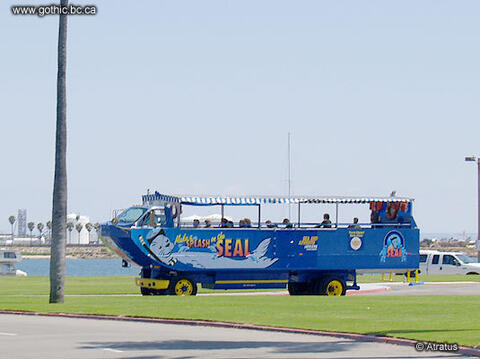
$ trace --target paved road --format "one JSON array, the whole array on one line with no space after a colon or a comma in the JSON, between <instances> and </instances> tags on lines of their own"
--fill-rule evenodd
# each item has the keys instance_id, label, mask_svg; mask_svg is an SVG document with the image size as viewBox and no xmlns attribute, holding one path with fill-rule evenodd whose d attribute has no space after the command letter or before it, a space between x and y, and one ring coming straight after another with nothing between
<instances>
[{"instance_id":1,"label":"paved road","mask_svg":"<svg viewBox=\"0 0 480 359\"><path fill-rule=\"evenodd\" d=\"M461 296L468 295L476 295L480 296L480 282L431 282L422 284L418 284L410 286L406 283L398 282L382 282L380 283L361 283L359 292L352 290L347 292L347 295L372 295L376 296L381 295L393 296L416 295L457 295ZM244 292L240 293L237 292L219 291L214 293L210 293L198 294L204 296L255 296L263 295L276 296L287 296L289 292L285 291Z\"/></svg>"},{"instance_id":2,"label":"paved road","mask_svg":"<svg viewBox=\"0 0 480 359\"><path fill-rule=\"evenodd\" d=\"M365 291L363 294L359 293L359 295L379 295L394 296L417 295L456 295L460 296L471 295L480 295L480 282L445 282L437 283L433 282L417 285L410 286L405 283L396 283L394 282L390 283L381 283L373 284L379 287L382 286L389 289L385 291L371 291L373 292Z\"/></svg>"},{"instance_id":3,"label":"paved road","mask_svg":"<svg viewBox=\"0 0 480 359\"><path fill-rule=\"evenodd\" d=\"M469 358L461 355L436 353L418 353L411 347L388 344L364 342L321 336L269 332L264 331L194 326L84 319L7 315L1 314L0 319L0 346L1 358L29 359L46 358L50 359L129 358L142 359L165 358L179 359L196 358L227 358L231 359L242 358L371 358L416 358L420 357L441 358Z\"/></svg>"}]
</instances>

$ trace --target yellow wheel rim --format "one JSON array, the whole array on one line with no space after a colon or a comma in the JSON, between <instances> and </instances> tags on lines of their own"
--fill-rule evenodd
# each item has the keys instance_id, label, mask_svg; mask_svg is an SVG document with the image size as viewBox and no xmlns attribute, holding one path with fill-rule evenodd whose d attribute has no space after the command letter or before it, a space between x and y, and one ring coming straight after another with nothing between
<instances>
[{"instance_id":1,"label":"yellow wheel rim","mask_svg":"<svg viewBox=\"0 0 480 359\"><path fill-rule=\"evenodd\" d=\"M186 279L180 279L175 285L175 294L179 296L188 296L192 295L194 289L193 287L193 283L190 281Z\"/></svg>"},{"instance_id":2,"label":"yellow wheel rim","mask_svg":"<svg viewBox=\"0 0 480 359\"><path fill-rule=\"evenodd\" d=\"M343 285L340 281L336 280L333 280L329 282L327 286L327 296L341 296L343 291Z\"/></svg>"}]
</instances>

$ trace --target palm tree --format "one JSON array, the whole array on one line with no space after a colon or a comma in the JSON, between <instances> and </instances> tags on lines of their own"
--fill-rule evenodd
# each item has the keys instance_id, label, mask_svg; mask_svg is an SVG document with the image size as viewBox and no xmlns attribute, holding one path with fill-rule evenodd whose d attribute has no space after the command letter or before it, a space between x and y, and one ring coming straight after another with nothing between
<instances>
[{"instance_id":1,"label":"palm tree","mask_svg":"<svg viewBox=\"0 0 480 359\"><path fill-rule=\"evenodd\" d=\"M30 232L30 246L32 246L32 234L33 230L35 227L35 223L33 222L28 222L27 226Z\"/></svg>"},{"instance_id":2,"label":"palm tree","mask_svg":"<svg viewBox=\"0 0 480 359\"><path fill-rule=\"evenodd\" d=\"M48 221L47 220L46 225L48 229L49 235L48 233L49 241L51 241L51 237L52 233L51 234L52 228L52 223L51 221Z\"/></svg>"},{"instance_id":3,"label":"palm tree","mask_svg":"<svg viewBox=\"0 0 480 359\"><path fill-rule=\"evenodd\" d=\"M66 264L65 252L66 242L67 202L66 144L67 140L66 117L66 51L67 29L67 15L61 14L59 17L59 30L57 51L58 55L57 92L56 139L55 158L55 170L53 195L52 224L53 232L51 248L50 271L50 292L49 303L64 303L64 297L65 274ZM59 4L63 7L68 7L68 0L61 0Z\"/></svg>"},{"instance_id":4,"label":"palm tree","mask_svg":"<svg viewBox=\"0 0 480 359\"><path fill-rule=\"evenodd\" d=\"M93 225L96 231L97 237L97 244L100 243L100 237L98 236L100 229L100 224L97 222Z\"/></svg>"},{"instance_id":5,"label":"palm tree","mask_svg":"<svg viewBox=\"0 0 480 359\"><path fill-rule=\"evenodd\" d=\"M67 230L68 228L69 234L69 243L72 244L71 235L72 229L73 231L74 226L73 222L67 222L66 225Z\"/></svg>"},{"instance_id":6,"label":"palm tree","mask_svg":"<svg viewBox=\"0 0 480 359\"><path fill-rule=\"evenodd\" d=\"M44 224L42 223L38 223L37 226L37 228L39 232L39 238L41 241L42 233L44 228Z\"/></svg>"},{"instance_id":7,"label":"palm tree","mask_svg":"<svg viewBox=\"0 0 480 359\"><path fill-rule=\"evenodd\" d=\"M80 244L80 234L83 228L83 224L79 223L77 223L75 227L78 233L78 244Z\"/></svg>"},{"instance_id":8,"label":"palm tree","mask_svg":"<svg viewBox=\"0 0 480 359\"><path fill-rule=\"evenodd\" d=\"M16 220L15 216L9 216L8 220L11 226L11 231L12 241L13 243L14 233L14 224L16 221Z\"/></svg>"},{"instance_id":9,"label":"palm tree","mask_svg":"<svg viewBox=\"0 0 480 359\"><path fill-rule=\"evenodd\" d=\"M32 233L35 227L35 223L33 222L28 222L27 226L30 232L30 237L32 237Z\"/></svg>"},{"instance_id":10,"label":"palm tree","mask_svg":"<svg viewBox=\"0 0 480 359\"><path fill-rule=\"evenodd\" d=\"M86 224L85 227L88 232L88 241L90 245L90 233L93 228L94 228L93 224L89 222L89 223Z\"/></svg>"}]
</instances>

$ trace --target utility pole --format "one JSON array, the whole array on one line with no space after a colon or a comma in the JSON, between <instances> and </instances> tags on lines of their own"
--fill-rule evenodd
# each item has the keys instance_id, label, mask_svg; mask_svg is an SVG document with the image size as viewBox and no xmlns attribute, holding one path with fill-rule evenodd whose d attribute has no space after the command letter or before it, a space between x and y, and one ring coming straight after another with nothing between
<instances>
[{"instance_id":1,"label":"utility pole","mask_svg":"<svg viewBox=\"0 0 480 359\"><path fill-rule=\"evenodd\" d=\"M289 211L288 212L288 217L291 222L291 205L290 201L291 193L291 162L290 143L290 132L288 132L288 201L289 199L288 207Z\"/></svg>"},{"instance_id":2,"label":"utility pole","mask_svg":"<svg viewBox=\"0 0 480 359\"><path fill-rule=\"evenodd\" d=\"M477 166L477 182L478 180L477 187L477 241L476 245L477 251L477 258L480 263L480 158L474 157L476 156L472 156L470 157L465 157L465 161L470 162L476 162Z\"/></svg>"}]
</instances>

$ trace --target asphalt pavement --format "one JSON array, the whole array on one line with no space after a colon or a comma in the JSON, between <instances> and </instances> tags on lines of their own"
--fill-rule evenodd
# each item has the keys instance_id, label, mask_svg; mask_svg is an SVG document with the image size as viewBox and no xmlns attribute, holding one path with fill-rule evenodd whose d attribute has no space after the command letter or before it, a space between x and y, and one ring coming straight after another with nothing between
<instances>
[{"instance_id":1,"label":"asphalt pavement","mask_svg":"<svg viewBox=\"0 0 480 359\"><path fill-rule=\"evenodd\" d=\"M459 296L472 295L476 295L480 296L480 282L433 282L421 283L409 285L408 283L390 282L384 282L382 283L376 283L368 285L360 285L361 289L358 295L371 295L394 296L399 296L412 295L416 296L421 295L455 295ZM374 288L377 290L365 290L368 288ZM384 290L380 290L383 286Z\"/></svg>"},{"instance_id":2,"label":"asphalt pavement","mask_svg":"<svg viewBox=\"0 0 480 359\"><path fill-rule=\"evenodd\" d=\"M383 282L379 283L363 283L359 284L361 290L351 290L347 291L347 296L358 295L381 295L394 296L417 295L456 295L460 296L469 295L476 295L480 296L480 282L440 282L414 283L392 282ZM240 292L219 291L212 293L203 293L198 295L205 296L285 296L289 295L287 290L283 291L270 291Z\"/></svg>"},{"instance_id":3,"label":"asphalt pavement","mask_svg":"<svg viewBox=\"0 0 480 359\"><path fill-rule=\"evenodd\" d=\"M346 359L361 358L393 358L397 359L426 357L433 358L470 358L453 353L431 352L417 352L413 347L315 335L295 334L255 330L137 322L127 322L107 320L49 317L22 315L0 314L0 346L1 358L45 358L52 359L129 358L144 359L163 358L176 359L199 358L250 358L342 358Z\"/></svg>"}]
</instances>

